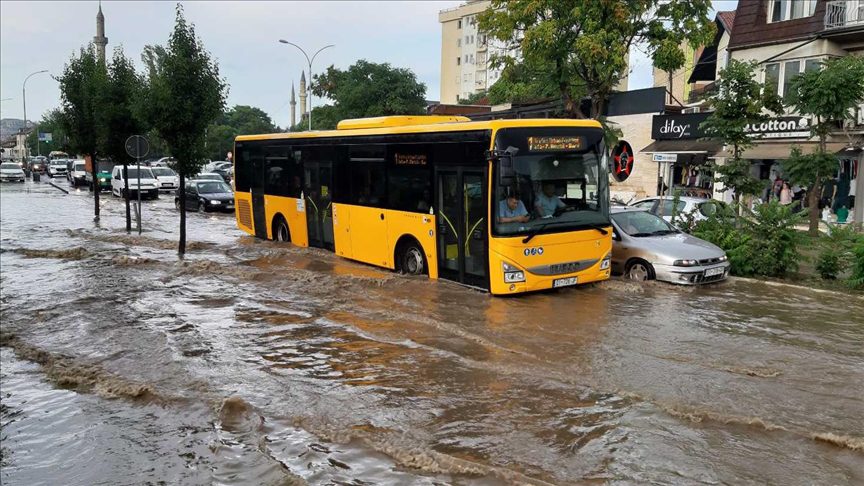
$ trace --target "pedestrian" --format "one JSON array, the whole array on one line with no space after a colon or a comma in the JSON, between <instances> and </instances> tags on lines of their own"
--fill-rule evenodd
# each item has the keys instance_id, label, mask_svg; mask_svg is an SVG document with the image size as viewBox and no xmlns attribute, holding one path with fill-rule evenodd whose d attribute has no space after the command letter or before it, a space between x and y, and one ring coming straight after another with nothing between
<instances>
[{"instance_id":1,"label":"pedestrian","mask_svg":"<svg viewBox=\"0 0 864 486\"><path fill-rule=\"evenodd\" d=\"M780 203L783 205L788 205L792 203L792 191L788 184L784 182L782 185L782 188L780 192Z\"/></svg>"}]
</instances>

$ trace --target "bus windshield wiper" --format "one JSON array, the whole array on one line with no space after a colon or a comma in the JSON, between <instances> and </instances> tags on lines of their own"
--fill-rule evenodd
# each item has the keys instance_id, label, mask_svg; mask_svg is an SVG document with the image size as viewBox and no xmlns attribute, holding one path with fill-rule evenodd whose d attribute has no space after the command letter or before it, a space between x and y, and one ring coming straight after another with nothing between
<instances>
[{"instance_id":1,"label":"bus windshield wiper","mask_svg":"<svg viewBox=\"0 0 864 486\"><path fill-rule=\"evenodd\" d=\"M570 224L570 221L555 221L546 223L537 227L521 241L527 243L548 226L556 224ZM574 229L587 228L598 230L602 235L607 235L608 231L604 225L593 223L588 223L574 226Z\"/></svg>"},{"instance_id":2,"label":"bus windshield wiper","mask_svg":"<svg viewBox=\"0 0 864 486\"><path fill-rule=\"evenodd\" d=\"M522 244L527 243L543 230L547 227L556 224L570 223L567 221L553 221L541 225L537 227L522 240Z\"/></svg>"}]
</instances>

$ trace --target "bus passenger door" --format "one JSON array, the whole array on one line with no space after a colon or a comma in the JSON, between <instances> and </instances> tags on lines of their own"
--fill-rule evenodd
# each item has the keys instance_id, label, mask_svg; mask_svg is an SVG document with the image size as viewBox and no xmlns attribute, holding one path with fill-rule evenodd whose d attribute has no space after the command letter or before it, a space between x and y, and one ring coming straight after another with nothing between
<instances>
[{"instance_id":1,"label":"bus passenger door","mask_svg":"<svg viewBox=\"0 0 864 486\"><path fill-rule=\"evenodd\" d=\"M487 227L486 217L487 211L484 171L473 168L456 168L437 171L436 217L437 223L439 266L439 276L475 287L488 288Z\"/></svg>"},{"instance_id":2,"label":"bus passenger door","mask_svg":"<svg viewBox=\"0 0 864 486\"><path fill-rule=\"evenodd\" d=\"M328 162L307 162L304 167L305 175L305 199L309 246L325 248L334 250L334 240L332 218L332 165Z\"/></svg>"},{"instance_id":3,"label":"bus passenger door","mask_svg":"<svg viewBox=\"0 0 864 486\"><path fill-rule=\"evenodd\" d=\"M265 189L263 181L263 177L265 170L263 157L254 157L251 162L253 166L254 174L250 188L252 207L253 224L255 232L255 236L264 239L268 239L267 224L265 206Z\"/></svg>"}]
</instances>

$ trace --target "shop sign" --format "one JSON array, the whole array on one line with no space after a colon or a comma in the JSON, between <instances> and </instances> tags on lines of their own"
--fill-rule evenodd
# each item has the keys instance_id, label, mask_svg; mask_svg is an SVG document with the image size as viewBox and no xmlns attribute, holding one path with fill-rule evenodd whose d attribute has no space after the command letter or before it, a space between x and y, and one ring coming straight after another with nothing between
<instances>
[{"instance_id":1,"label":"shop sign","mask_svg":"<svg viewBox=\"0 0 864 486\"><path fill-rule=\"evenodd\" d=\"M670 115L654 115L652 121L652 138L655 140L671 140L704 138L705 134L700 126L710 115L710 113L694 113L690 114Z\"/></svg>"},{"instance_id":2,"label":"shop sign","mask_svg":"<svg viewBox=\"0 0 864 486\"><path fill-rule=\"evenodd\" d=\"M673 153L654 153L651 159L655 162L660 162L673 163L677 161L677 155L679 154Z\"/></svg>"},{"instance_id":3,"label":"shop sign","mask_svg":"<svg viewBox=\"0 0 864 486\"><path fill-rule=\"evenodd\" d=\"M790 117L777 117L761 123L749 124L745 125L745 131L750 137L767 138L765 139L778 138L809 138L811 135L809 118L800 116L794 116Z\"/></svg>"}]
</instances>

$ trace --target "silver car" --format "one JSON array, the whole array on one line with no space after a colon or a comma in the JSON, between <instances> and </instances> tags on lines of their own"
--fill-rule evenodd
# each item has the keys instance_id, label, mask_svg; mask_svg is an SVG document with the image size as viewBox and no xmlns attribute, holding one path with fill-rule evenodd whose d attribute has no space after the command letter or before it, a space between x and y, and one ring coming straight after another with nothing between
<instances>
[{"instance_id":1,"label":"silver car","mask_svg":"<svg viewBox=\"0 0 864 486\"><path fill-rule=\"evenodd\" d=\"M661 218L643 209L628 207L611 207L611 215L613 235L612 271L634 280L646 280L655 279L677 284L691 285L721 281L728 277L730 264L724 251L713 244L679 231Z\"/></svg>"}]
</instances>

